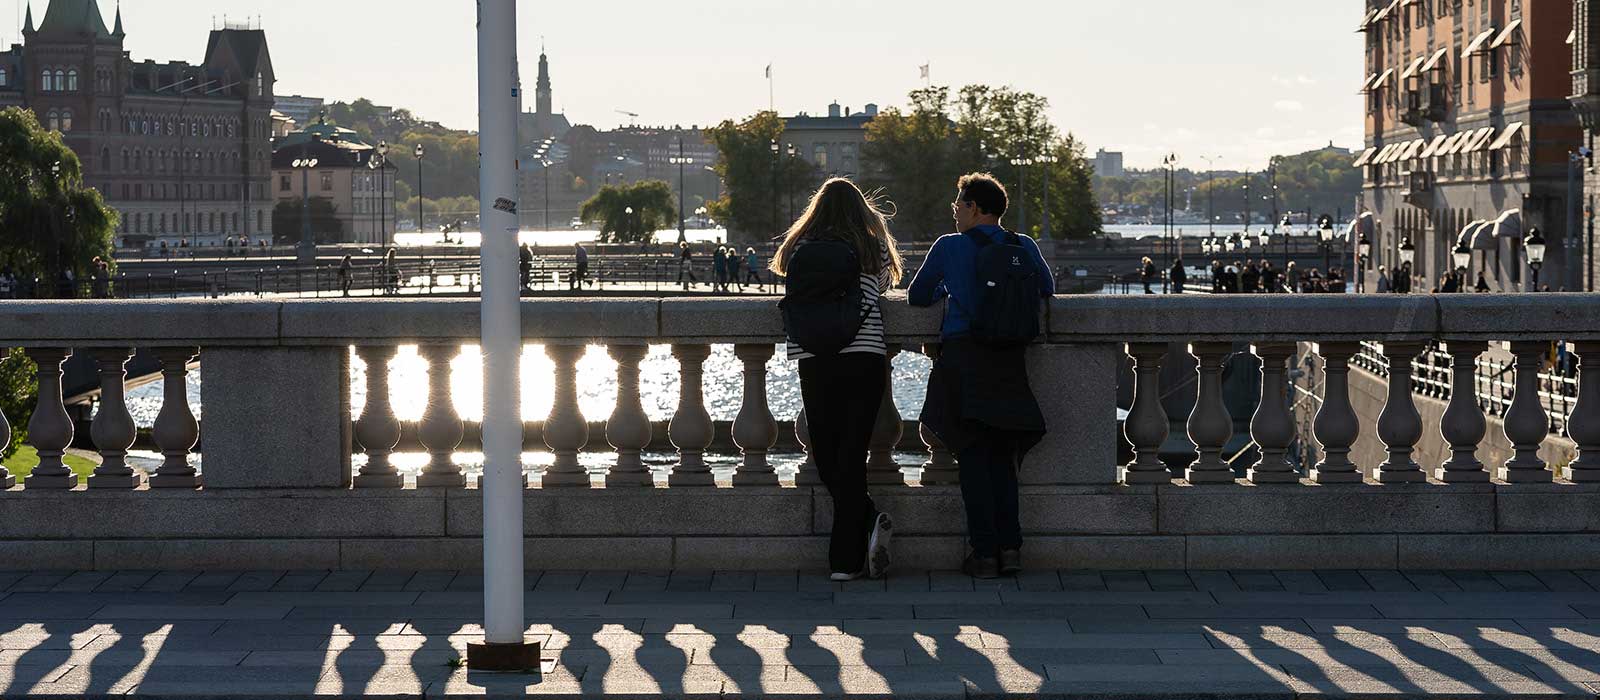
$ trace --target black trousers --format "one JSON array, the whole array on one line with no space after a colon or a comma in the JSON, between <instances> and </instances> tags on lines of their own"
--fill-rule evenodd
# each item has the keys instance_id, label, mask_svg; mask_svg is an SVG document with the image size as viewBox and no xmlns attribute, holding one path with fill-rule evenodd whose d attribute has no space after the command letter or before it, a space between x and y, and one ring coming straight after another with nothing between
<instances>
[{"instance_id":1,"label":"black trousers","mask_svg":"<svg viewBox=\"0 0 1600 700\"><path fill-rule=\"evenodd\" d=\"M837 573L856 573L865 570L868 537L878 514L867 488L866 465L870 440L887 385L888 369L886 356L853 353L800 360L798 368L811 441L811 452L820 476L833 501L834 511L829 554L831 570Z\"/></svg>"},{"instance_id":2,"label":"black trousers","mask_svg":"<svg viewBox=\"0 0 1600 700\"><path fill-rule=\"evenodd\" d=\"M982 556L993 556L1000 550L1016 550L1021 548L1022 538L1019 510L1018 479L1019 451L1015 436L999 431L983 431L970 446L957 454L961 487L968 524L968 533L971 547Z\"/></svg>"}]
</instances>

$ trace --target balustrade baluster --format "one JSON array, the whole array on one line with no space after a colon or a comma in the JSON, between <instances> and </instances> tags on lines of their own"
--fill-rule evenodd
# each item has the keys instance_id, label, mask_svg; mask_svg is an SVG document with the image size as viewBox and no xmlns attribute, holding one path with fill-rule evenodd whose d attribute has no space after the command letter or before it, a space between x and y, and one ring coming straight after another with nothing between
<instances>
[{"instance_id":1,"label":"balustrade baluster","mask_svg":"<svg viewBox=\"0 0 1600 700\"><path fill-rule=\"evenodd\" d=\"M607 352L617 365L616 373L618 390L616 405L605 426L606 439L616 452L616 463L607 478L607 485L653 485L653 478L641 459L641 452L648 447L652 439L652 427L642 405L640 393L640 365L649 350L647 345L609 345Z\"/></svg>"},{"instance_id":2,"label":"balustrade baluster","mask_svg":"<svg viewBox=\"0 0 1600 700\"><path fill-rule=\"evenodd\" d=\"M1575 344L1579 359L1578 396L1568 421L1568 435L1577 443L1579 450L1578 458L1569 465L1567 477L1571 481L1583 483L1600 482L1600 341L1580 341ZM4 439L0 436L0 449L4 448ZM0 429L3 429L3 418L0 418Z\"/></svg>"},{"instance_id":3,"label":"balustrade baluster","mask_svg":"<svg viewBox=\"0 0 1600 700\"><path fill-rule=\"evenodd\" d=\"M416 481L418 488L437 487L463 487L467 477L452 457L464 439L464 428L451 396L451 363L460 353L459 347L454 345L427 344L419 347L419 353L428 363L428 401L418 429L418 437L431 456Z\"/></svg>"},{"instance_id":4,"label":"balustrade baluster","mask_svg":"<svg viewBox=\"0 0 1600 700\"><path fill-rule=\"evenodd\" d=\"M749 344L735 346L735 353L743 365L743 401L732 428L732 435L743 456L743 462L734 475L735 486L765 486L778 484L778 477L768 458L768 453L777 441L777 428L768 405L766 365L775 353L775 346L771 344Z\"/></svg>"},{"instance_id":5,"label":"balustrade baluster","mask_svg":"<svg viewBox=\"0 0 1600 700\"><path fill-rule=\"evenodd\" d=\"M796 486L816 486L822 484L812 452L811 438L809 428L809 422L806 411L802 408L795 419L795 431L797 440L805 454L803 462L798 466L794 479Z\"/></svg>"},{"instance_id":6,"label":"balustrade baluster","mask_svg":"<svg viewBox=\"0 0 1600 700\"><path fill-rule=\"evenodd\" d=\"M921 485L946 485L959 483L959 470L953 455L939 437L924 423L919 420L918 427L919 437L927 448L928 458L923 467L920 481ZM923 345L923 354L936 365L941 352L941 345L937 343L928 343Z\"/></svg>"},{"instance_id":7,"label":"balustrade baluster","mask_svg":"<svg viewBox=\"0 0 1600 700\"><path fill-rule=\"evenodd\" d=\"M1316 351L1323 359L1324 400L1314 420L1314 435L1322 450L1323 457L1311 473L1311 479L1319 484L1338 484L1361 483L1364 475L1348 457L1351 447L1360 435L1360 420L1352 405L1349 392L1349 367L1352 357L1360 358L1361 344L1350 342L1327 342L1317 344Z\"/></svg>"},{"instance_id":8,"label":"balustrade baluster","mask_svg":"<svg viewBox=\"0 0 1600 700\"><path fill-rule=\"evenodd\" d=\"M1146 484L1165 484L1171 482L1171 473L1160 457L1161 447L1169 435L1169 419L1161 402L1160 369L1169 345L1163 343L1131 343L1126 346L1128 354L1134 358L1135 381L1133 402L1124 425L1125 436L1134 447L1136 458L1120 470L1122 483L1131 485Z\"/></svg>"},{"instance_id":9,"label":"balustrade baluster","mask_svg":"<svg viewBox=\"0 0 1600 700\"><path fill-rule=\"evenodd\" d=\"M1477 358L1487 349L1487 343L1480 341L1449 341L1448 347L1452 368L1452 383L1449 402L1440 422L1441 435L1451 447L1452 456L1436 470L1436 479L1448 483L1481 483L1489 481L1489 474L1476 454L1479 445L1487 434L1487 421L1479 404L1474 386Z\"/></svg>"},{"instance_id":10,"label":"balustrade baluster","mask_svg":"<svg viewBox=\"0 0 1600 700\"><path fill-rule=\"evenodd\" d=\"M704 451L712 444L713 428L711 418L704 406L703 383L703 364L710 354L710 347L706 345L673 345L673 353L680 363L680 400L674 415L669 424L669 439L679 452L679 463L670 476L670 485L710 486L715 484L714 476L704 458Z\"/></svg>"},{"instance_id":11,"label":"balustrade baluster","mask_svg":"<svg viewBox=\"0 0 1600 700\"><path fill-rule=\"evenodd\" d=\"M1190 352L1198 361L1198 386L1196 403L1188 421L1188 435L1198 448L1199 458L1187 471L1187 480L1193 484L1220 484L1233 483L1235 479L1231 465L1222 459L1222 451L1232 435L1232 418L1222 398L1221 378L1223 361L1232 349L1232 344L1223 342L1202 342L1190 344Z\"/></svg>"},{"instance_id":12,"label":"balustrade baluster","mask_svg":"<svg viewBox=\"0 0 1600 700\"><path fill-rule=\"evenodd\" d=\"M101 348L91 351L99 370L101 390L100 404L91 425L91 437L103 461L88 479L89 488L108 488L131 489L144 485L145 474L132 470L126 463L127 452L136 439L136 427L126 405L125 394L126 365L134 350L127 348Z\"/></svg>"},{"instance_id":13,"label":"balustrade baluster","mask_svg":"<svg viewBox=\"0 0 1600 700\"><path fill-rule=\"evenodd\" d=\"M4 412L0 410L0 453L4 451L9 445L12 437L12 431ZM3 464L0 464L0 490L13 488L16 484L16 479ZM0 360L4 360L9 352L9 348L0 348Z\"/></svg>"},{"instance_id":14,"label":"balustrade baluster","mask_svg":"<svg viewBox=\"0 0 1600 700\"><path fill-rule=\"evenodd\" d=\"M63 462L64 451L72 443L74 427L64 407L62 392L62 365L73 352L66 348L28 348L27 355L35 362L38 391L36 407L28 426L29 443L37 450L39 463L25 481L26 487L32 489L69 489L78 485L78 478Z\"/></svg>"},{"instance_id":15,"label":"balustrade baluster","mask_svg":"<svg viewBox=\"0 0 1600 700\"><path fill-rule=\"evenodd\" d=\"M889 344L885 372L884 390L881 397L873 432L869 441L869 455L867 467L868 484L877 485L904 485L905 479L894 458L894 452L904 434L904 424L893 399L893 380L892 361L902 351L899 345Z\"/></svg>"},{"instance_id":16,"label":"balustrade baluster","mask_svg":"<svg viewBox=\"0 0 1600 700\"><path fill-rule=\"evenodd\" d=\"M1296 345L1273 343L1254 345L1253 352L1262 361L1260 401L1250 424L1251 435L1260 450L1260 459L1248 472L1248 479L1255 484L1291 484L1299 482L1299 475L1286 457L1295 437L1295 428L1289 405L1288 386L1286 376L1286 361L1295 353Z\"/></svg>"},{"instance_id":17,"label":"balustrade baluster","mask_svg":"<svg viewBox=\"0 0 1600 700\"><path fill-rule=\"evenodd\" d=\"M576 364L586 351L585 346L571 345L546 345L545 352L555 365L553 405L544 426L544 443L554 454L554 461L542 480L543 486L591 486L590 477L579 461L578 455L589 441L588 424L579 407L576 388Z\"/></svg>"},{"instance_id":18,"label":"balustrade baluster","mask_svg":"<svg viewBox=\"0 0 1600 700\"><path fill-rule=\"evenodd\" d=\"M189 455L199 438L199 426L189 405L186 379L189 365L198 355L198 349L191 347L155 348L154 353L162 365L163 385L163 402L153 428L153 438L165 459L149 481L151 488L195 489L203 485L203 478L189 461Z\"/></svg>"},{"instance_id":19,"label":"balustrade baluster","mask_svg":"<svg viewBox=\"0 0 1600 700\"><path fill-rule=\"evenodd\" d=\"M355 427L356 436L369 460L353 481L356 488L401 488L405 479L392 464L391 457L402 435L401 423L393 412L389 386L390 362L397 353L397 348L390 346L362 346L355 351L366 366L366 403Z\"/></svg>"},{"instance_id":20,"label":"balustrade baluster","mask_svg":"<svg viewBox=\"0 0 1600 700\"><path fill-rule=\"evenodd\" d=\"M1549 432L1548 415L1539 396L1539 375L1550 344L1546 341L1512 341L1511 350L1516 359L1516 376L1513 400L1504 417L1504 434L1513 446L1515 454L1499 471L1499 479L1509 483L1548 483L1554 478L1537 452Z\"/></svg>"},{"instance_id":21,"label":"balustrade baluster","mask_svg":"<svg viewBox=\"0 0 1600 700\"><path fill-rule=\"evenodd\" d=\"M1389 457L1378 469L1377 480L1381 483L1409 483L1426 481L1426 476L1421 467L1412 457L1415 446L1422 437L1423 428L1420 414L1415 406L1412 383L1412 361L1426 346L1420 342L1385 342L1384 353L1389 360L1390 372L1386 404L1378 419L1377 434L1386 447Z\"/></svg>"}]
</instances>

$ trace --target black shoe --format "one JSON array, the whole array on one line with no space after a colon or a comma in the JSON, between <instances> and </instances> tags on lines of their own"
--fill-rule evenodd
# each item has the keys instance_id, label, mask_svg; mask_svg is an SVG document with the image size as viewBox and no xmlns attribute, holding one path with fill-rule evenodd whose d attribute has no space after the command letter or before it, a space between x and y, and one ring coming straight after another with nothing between
<instances>
[{"instance_id":1,"label":"black shoe","mask_svg":"<svg viewBox=\"0 0 1600 700\"><path fill-rule=\"evenodd\" d=\"M981 556L978 552L974 551L967 557L962 566L962 571L973 578L984 580L996 579L1000 577L1000 564L998 558Z\"/></svg>"},{"instance_id":2,"label":"black shoe","mask_svg":"<svg viewBox=\"0 0 1600 700\"><path fill-rule=\"evenodd\" d=\"M999 561L999 569L1002 575L1014 577L1020 574L1022 570L1022 556L1019 549L1003 550L1000 552Z\"/></svg>"}]
</instances>

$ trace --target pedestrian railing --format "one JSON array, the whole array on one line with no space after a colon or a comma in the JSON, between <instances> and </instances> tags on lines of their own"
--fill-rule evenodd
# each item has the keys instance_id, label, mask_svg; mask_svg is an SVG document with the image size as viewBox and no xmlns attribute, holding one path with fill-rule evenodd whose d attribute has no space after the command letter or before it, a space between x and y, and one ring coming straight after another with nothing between
<instances>
[{"instance_id":1,"label":"pedestrian railing","mask_svg":"<svg viewBox=\"0 0 1600 700\"><path fill-rule=\"evenodd\" d=\"M1194 546L1233 547L1231 557L1265 544L1204 539L1212 533L1329 533L1326 524L1285 521L1311 504L1361 511L1340 498L1421 498L1380 484L1600 482L1600 300L1590 295L1343 296L1245 295L1228 297L1059 296L1048 305L1045 334L1027 352L1029 372L1050 432L1021 466L1026 500L1037 522L1077 562L1172 564L1170 543L1180 542L1177 568L1195 563ZM457 454L477 449L452 393L452 370L479 337L478 302L470 299L21 301L0 306L0 346L23 348L34 363L41 391L26 432L40 463L10 494L56 515L0 522L0 540L49 541L78 531L45 524L93 519L90 538L121 541L118 528L202 539L216 549L235 539L273 538L298 548L311 539L392 558L410 540L450 542L475 532L461 520L465 501L450 495L476 485ZM551 532L580 537L664 537L676 563L710 537L778 537L765 545L781 553L783 537L816 538L812 501L799 505L782 494L810 499L815 469L778 470L773 453L781 435L768 398L767 371L784 333L770 298L587 298L524 300L522 334L551 361L549 414L529 417L528 451L550 455L526 469L529 494L607 490L581 500L610 515L561 510L572 495L538 501ZM922 469L901 470L894 453L910 437L887 393L872 441L869 477L889 500L912 499L946 513L959 507L946 487L958 481L955 460L934 434L921 430ZM151 349L162 365L163 403L152 432L163 462L146 476L127 463L136 432L123 392L124 366L135 348ZM702 386L712 346L732 346L741 390L716 400L739 406L729 431L739 461L731 473L715 473L707 459L717 436ZM1229 464L1240 416L1230 415L1223 384L1224 359L1242 352L1258 361L1260 400L1244 432L1256 448L1251 464ZM641 362L652 346L669 346L678 370L676 407L665 427L651 424L641 400ZM939 313L908 308L898 295L889 297L886 321L892 351L938 356ZM74 353L93 357L103 382L100 403L85 432L71 418L61 396L61 364ZM595 345L615 361L616 398L606 420L592 424L579 405L578 362ZM411 431L398 419L390 367L401 346L415 346L426 365L427 401ZM1200 524L1163 504L1208 485L1240 498L1206 504L1260 502L1262 519ZM1579 359L1573 400L1547 403L1543 360L1555 340L1569 341ZM1176 347L1195 358L1189 415L1168 416L1161 374ZM1382 413L1362 419L1351 399L1350 367L1365 367L1388 383ZM133 503L159 492L195 492L181 503L158 499L159 507L194 507L201 521L112 508L118 489ZM1408 523L1387 502L1362 525L1392 539L1345 543L1392 552ZM333 521L311 516L300 500L419 492L415 500L358 500ZM1307 470L1295 467L1296 408L1314 412L1315 464ZM903 534L952 551L960 534L924 519L908 522ZM1569 464L1542 457L1557 413L1578 452ZM1311 401L1295 393L1290 361L1310 353L1319 372ZM62 459L70 446L92 447L103 460L83 484ZM1515 453L1505 461L1479 459L1492 413ZM427 461L414 475L395 463L404 433L413 431ZM204 429L188 403L188 369L197 358L203 368ZM1425 422L1416 405L1417 391L1448 391L1443 418ZM1450 458L1422 464L1415 448L1427 432L1448 443ZM1198 453L1178 463L1163 447L1176 423ZM652 488L701 494L732 490L729 501L637 496ZM1352 448L1365 433L1381 441L1384 460L1363 461ZM650 465L642 458L665 431L671 463ZM366 404L352 416L352 375L363 365ZM1125 426L1116 424L1119 381L1132 390ZM1364 483L1373 488L1342 496L1315 486ZM1481 390L1507 390L1505 406L1479 400ZM441 526L416 524L406 518L431 508ZM1277 557L1299 556L1287 540L1269 540ZM1489 345L1510 340L1509 355L1498 365ZM1506 508L1489 492L1471 508ZM800 445L809 443L804 415L794 425ZM1122 436L1132 447L1132 460L1117 463ZM245 519L239 499L260 493ZM1113 555L1120 537L1142 545ZM193 451L203 439L203 469L195 469ZM1427 374L1447 358L1453 374ZM1498 532L1493 517L1470 526ZM637 563L624 548L615 561ZM1543 509L1578 508L1575 500Z\"/></svg>"},{"instance_id":2,"label":"pedestrian railing","mask_svg":"<svg viewBox=\"0 0 1600 700\"><path fill-rule=\"evenodd\" d=\"M1579 372L1574 343L1562 341L1552 341L1545 344L1537 374L1537 393L1549 420L1549 429L1552 435L1563 436L1567 434L1567 420L1574 410L1579 396ZM1473 390L1478 407L1488 416L1503 417L1509 413L1516 398L1518 357L1510 341L1492 342L1466 369L1470 375L1465 385ZM1456 386L1456 361L1444 342L1430 341L1419 355L1411 361L1413 389L1417 396L1449 401ZM1381 342L1364 342L1360 352L1353 360L1354 364L1381 377L1389 377L1390 365Z\"/></svg>"}]
</instances>

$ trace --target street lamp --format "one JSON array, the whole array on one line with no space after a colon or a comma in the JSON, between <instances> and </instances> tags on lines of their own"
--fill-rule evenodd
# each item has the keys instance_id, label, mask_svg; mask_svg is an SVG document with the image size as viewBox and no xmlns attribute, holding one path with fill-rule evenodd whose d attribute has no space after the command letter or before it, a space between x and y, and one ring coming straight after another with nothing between
<instances>
[{"instance_id":1,"label":"street lamp","mask_svg":"<svg viewBox=\"0 0 1600 700\"><path fill-rule=\"evenodd\" d=\"M1472 264L1472 250L1468 236L1464 235L1458 239L1457 245L1453 251L1453 259L1457 270L1464 272L1468 271ZM1463 289L1465 285L1465 279L1463 276Z\"/></svg>"},{"instance_id":2,"label":"street lamp","mask_svg":"<svg viewBox=\"0 0 1600 700\"><path fill-rule=\"evenodd\" d=\"M1044 200L1042 218L1042 239L1048 240L1052 238L1051 225L1051 211L1050 204L1052 167L1060 161L1059 157L1052 154L1045 154L1034 160L1044 166Z\"/></svg>"},{"instance_id":3,"label":"street lamp","mask_svg":"<svg viewBox=\"0 0 1600 700\"><path fill-rule=\"evenodd\" d=\"M1411 266L1415 263L1416 248L1409 237L1405 237L1402 242L1399 248L1399 254L1403 266Z\"/></svg>"},{"instance_id":4,"label":"street lamp","mask_svg":"<svg viewBox=\"0 0 1600 700\"><path fill-rule=\"evenodd\" d=\"M1166 229L1163 234L1163 271L1171 269L1171 252L1173 244L1173 235L1175 192L1175 168L1180 159L1175 153L1170 153L1162 159L1165 171L1165 223ZM1167 292L1168 281L1163 278L1163 293Z\"/></svg>"},{"instance_id":5,"label":"street lamp","mask_svg":"<svg viewBox=\"0 0 1600 700\"><path fill-rule=\"evenodd\" d=\"M1333 224L1333 218L1325 214L1318 218L1317 227L1317 236L1324 253L1324 269L1331 269L1330 259L1332 244L1336 234Z\"/></svg>"},{"instance_id":6,"label":"street lamp","mask_svg":"<svg viewBox=\"0 0 1600 700\"><path fill-rule=\"evenodd\" d=\"M769 148L773 161L773 186L772 211L775 229L781 228L781 223L779 209L779 199L780 195L779 176L781 162L779 158L781 150L777 139L771 139Z\"/></svg>"},{"instance_id":7,"label":"street lamp","mask_svg":"<svg viewBox=\"0 0 1600 700\"><path fill-rule=\"evenodd\" d=\"M423 161L425 153L424 146L420 143L415 147L414 154L418 168L417 188L418 210L418 233L424 233L423 218Z\"/></svg>"},{"instance_id":8,"label":"street lamp","mask_svg":"<svg viewBox=\"0 0 1600 700\"><path fill-rule=\"evenodd\" d=\"M795 208L794 189L792 181L789 188L788 196L790 207L790 222L794 221L796 217ZM796 146L792 143L788 143L786 152L792 166L792 164L798 153Z\"/></svg>"},{"instance_id":9,"label":"street lamp","mask_svg":"<svg viewBox=\"0 0 1600 700\"><path fill-rule=\"evenodd\" d=\"M1017 202L1019 206L1019 223L1018 230L1026 236L1028 230L1027 223L1026 183L1027 177L1026 168L1034 161L1024 157L1018 157L1010 160L1010 164L1018 170L1019 186Z\"/></svg>"},{"instance_id":10,"label":"street lamp","mask_svg":"<svg viewBox=\"0 0 1600 700\"><path fill-rule=\"evenodd\" d=\"M693 164L694 160L685 155L685 147L681 136L678 143L679 149L678 155L669 158L669 163L678 166L679 172L679 186L680 204L679 208L680 220L678 242L682 243L686 241L685 184L685 166Z\"/></svg>"},{"instance_id":11,"label":"street lamp","mask_svg":"<svg viewBox=\"0 0 1600 700\"><path fill-rule=\"evenodd\" d=\"M314 262L316 253L309 211L309 172L318 166L319 161L315 158L300 158L293 161L291 165L295 169L301 170L302 178L302 221L300 241L297 246L297 256L301 262Z\"/></svg>"},{"instance_id":12,"label":"street lamp","mask_svg":"<svg viewBox=\"0 0 1600 700\"><path fill-rule=\"evenodd\" d=\"M1524 246L1527 254L1528 264L1532 271L1532 288L1528 291L1539 291L1539 274L1545 259L1547 245L1542 233L1537 227L1532 227L1524 241Z\"/></svg>"}]
</instances>

